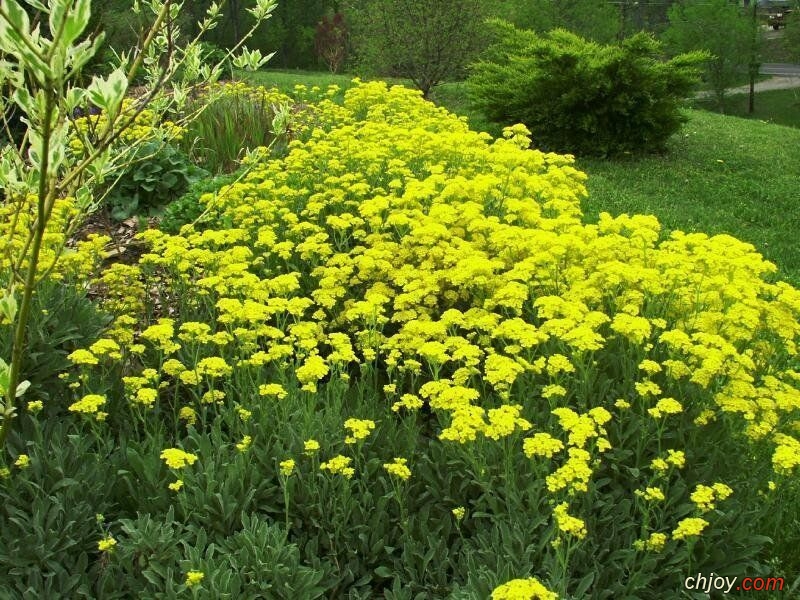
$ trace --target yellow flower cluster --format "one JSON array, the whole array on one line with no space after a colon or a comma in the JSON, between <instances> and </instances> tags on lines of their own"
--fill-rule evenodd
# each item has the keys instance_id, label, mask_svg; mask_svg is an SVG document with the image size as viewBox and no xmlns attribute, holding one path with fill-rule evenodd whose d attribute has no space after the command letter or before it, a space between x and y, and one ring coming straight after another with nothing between
<instances>
[{"instance_id":1,"label":"yellow flower cluster","mask_svg":"<svg viewBox=\"0 0 800 600\"><path fill-rule=\"evenodd\" d=\"M636 550L643 551L659 552L662 551L668 539L667 534L657 532L653 532L647 540L636 540L633 545Z\"/></svg>"},{"instance_id":2,"label":"yellow flower cluster","mask_svg":"<svg viewBox=\"0 0 800 600\"><path fill-rule=\"evenodd\" d=\"M139 110L135 100L129 98L124 100L119 121L133 119L132 123L120 136L117 145L130 145L136 142L178 140L183 136L184 129L170 121L160 121L159 116L156 112L150 109ZM110 123L106 113L99 113L82 116L71 121L72 130L68 145L69 150L76 156L89 156L94 145L100 138L106 135Z\"/></svg>"},{"instance_id":3,"label":"yellow flower cluster","mask_svg":"<svg viewBox=\"0 0 800 600\"><path fill-rule=\"evenodd\" d=\"M311 404L333 385L350 386L350 374L380 368L380 384L365 415L393 411L385 422L417 418L415 411L432 412L442 441L478 445L499 442L530 458L546 458L544 481L550 495L587 493L592 475L610 447L607 430L640 411L653 427L701 426L716 416L737 434L770 446L775 471L788 476L800 465L800 441L791 424L800 418L800 375L792 370L800 327L800 292L770 277L776 270L750 246L731 237L673 232L663 240L655 217L601 214L596 223L587 223L581 211L585 176L574 168L572 158L531 150L524 128L512 129L501 139L470 131L464 121L403 88L368 82L348 90L341 106L326 98L318 102L284 158L256 158L243 178L201 198L208 218L173 235L151 229L140 235L148 250L138 266L111 269L99 280L107 287L116 319L107 337L125 351L107 345L71 355L83 373L123 355L130 400L145 408L168 402L162 384L195 395L197 404L185 408L215 415L262 396L281 399L302 391ZM185 312L151 323L142 308L153 285L185 304ZM607 396L590 388L611 359L625 355L628 376ZM683 448L660 451L650 464L660 483L687 464ZM352 444L371 435L375 422L348 418L346 442ZM338 455L319 465L323 471L353 477L352 458ZM561 503L554 516L559 527L577 535L582 531ZM672 533L675 540L702 532L699 520L683 520ZM641 493L648 501L661 501L661 488L647 486ZM659 550L666 541L659 536L641 541L644 549ZM320 446L309 439L304 452L315 453ZM194 422L194 414L180 409L183 420Z\"/></svg>"},{"instance_id":4,"label":"yellow flower cluster","mask_svg":"<svg viewBox=\"0 0 800 600\"><path fill-rule=\"evenodd\" d=\"M711 486L707 486L702 484L698 484L693 492L690 496L690 500L695 504L701 512L706 512L714 509L716 500L724 500L732 494L732 489L728 486L721 483L716 483Z\"/></svg>"},{"instance_id":5,"label":"yellow flower cluster","mask_svg":"<svg viewBox=\"0 0 800 600\"><path fill-rule=\"evenodd\" d=\"M701 533L709 523L705 519L693 517L689 517L680 521L672 534L673 539L678 540L700 535Z\"/></svg>"},{"instance_id":6,"label":"yellow flower cluster","mask_svg":"<svg viewBox=\"0 0 800 600\"><path fill-rule=\"evenodd\" d=\"M556 524L559 530L564 533L571 535L579 539L583 539L587 533L585 523L582 519L572 516L567 513L568 507L568 503L564 502L559 504L555 507L553 512Z\"/></svg>"},{"instance_id":7,"label":"yellow flower cluster","mask_svg":"<svg viewBox=\"0 0 800 600\"><path fill-rule=\"evenodd\" d=\"M342 455L337 455L326 462L320 463L320 470L328 471L332 474L340 474L349 480L354 475L355 471L350 465L352 461L351 457L346 457Z\"/></svg>"},{"instance_id":8,"label":"yellow flower cluster","mask_svg":"<svg viewBox=\"0 0 800 600\"><path fill-rule=\"evenodd\" d=\"M117 544L117 541L111 536L107 536L102 539L98 542L98 550L101 552L112 552Z\"/></svg>"},{"instance_id":9,"label":"yellow flower cluster","mask_svg":"<svg viewBox=\"0 0 800 600\"><path fill-rule=\"evenodd\" d=\"M93 394L88 394L78 401L69 406L70 411L98 416L99 414L98 409L106 403L106 397L101 395Z\"/></svg>"},{"instance_id":10,"label":"yellow flower cluster","mask_svg":"<svg viewBox=\"0 0 800 600\"><path fill-rule=\"evenodd\" d=\"M199 585L205 577L205 573L198 571L189 571L186 575L185 585L190 588Z\"/></svg>"},{"instance_id":11,"label":"yellow flower cluster","mask_svg":"<svg viewBox=\"0 0 800 600\"><path fill-rule=\"evenodd\" d=\"M518 579L512 580L499 586L493 590L491 600L558 600L558 594L549 590L540 582L535 578L528 578L526 579Z\"/></svg>"},{"instance_id":12,"label":"yellow flower cluster","mask_svg":"<svg viewBox=\"0 0 800 600\"><path fill-rule=\"evenodd\" d=\"M67 237L77 226L85 215L81 213L74 198L69 197L55 200L50 217L47 221L39 255L39 273L49 272L50 280L74 282L79 285L84 285L88 279L94 277L104 255L104 249L110 241L110 237L91 234L71 247L67 246ZM30 195L24 198L7 198L0 206L0 270L0 281L9 286L8 276L15 272L19 275L27 268L31 245L29 237L36 223L38 202L35 196Z\"/></svg>"},{"instance_id":13,"label":"yellow flower cluster","mask_svg":"<svg viewBox=\"0 0 800 600\"><path fill-rule=\"evenodd\" d=\"M350 433L345 439L345 444L354 444L359 441L365 439L375 427L374 421L351 418L345 421L344 427L350 431Z\"/></svg>"},{"instance_id":14,"label":"yellow flower cluster","mask_svg":"<svg viewBox=\"0 0 800 600\"><path fill-rule=\"evenodd\" d=\"M288 477L294 472L295 466L295 461L292 459L287 459L279 463L279 468L281 475Z\"/></svg>"},{"instance_id":15,"label":"yellow flower cluster","mask_svg":"<svg viewBox=\"0 0 800 600\"><path fill-rule=\"evenodd\" d=\"M657 487L648 487L644 490L635 490L635 495L641 497L647 501L656 502L661 502L665 500L665 496L663 490Z\"/></svg>"},{"instance_id":16,"label":"yellow flower cluster","mask_svg":"<svg viewBox=\"0 0 800 600\"><path fill-rule=\"evenodd\" d=\"M411 477L411 472L407 465L407 459L403 458L396 458L390 463L384 463L383 468L391 475L405 481Z\"/></svg>"},{"instance_id":17,"label":"yellow flower cluster","mask_svg":"<svg viewBox=\"0 0 800 600\"><path fill-rule=\"evenodd\" d=\"M170 448L162 451L160 458L165 461L168 467L175 469L180 469L185 467L185 466L194 464L198 457L195 455L176 448Z\"/></svg>"}]
</instances>

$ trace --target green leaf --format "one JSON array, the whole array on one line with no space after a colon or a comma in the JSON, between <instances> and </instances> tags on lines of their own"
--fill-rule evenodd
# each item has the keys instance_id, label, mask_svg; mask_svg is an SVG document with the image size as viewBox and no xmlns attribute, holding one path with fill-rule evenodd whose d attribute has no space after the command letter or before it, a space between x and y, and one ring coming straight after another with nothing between
<instances>
[{"instance_id":1,"label":"green leaf","mask_svg":"<svg viewBox=\"0 0 800 600\"><path fill-rule=\"evenodd\" d=\"M66 14L61 41L61 43L64 47L69 46L82 34L89 22L90 16L90 0L73 0L71 9Z\"/></svg>"},{"instance_id":2,"label":"green leaf","mask_svg":"<svg viewBox=\"0 0 800 600\"><path fill-rule=\"evenodd\" d=\"M118 113L128 85L127 78L122 69L117 68L105 79L95 76L92 81L87 90L88 97L90 101L108 113L109 119L109 123L115 119Z\"/></svg>"}]
</instances>

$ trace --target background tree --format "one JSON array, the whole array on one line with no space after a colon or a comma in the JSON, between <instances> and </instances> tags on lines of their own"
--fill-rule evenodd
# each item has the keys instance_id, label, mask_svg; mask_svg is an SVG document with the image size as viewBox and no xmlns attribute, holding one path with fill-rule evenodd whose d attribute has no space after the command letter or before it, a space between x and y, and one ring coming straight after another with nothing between
<instances>
[{"instance_id":1,"label":"background tree","mask_svg":"<svg viewBox=\"0 0 800 600\"><path fill-rule=\"evenodd\" d=\"M314 39L316 52L320 59L325 62L331 72L336 74L341 67L346 57L349 32L342 13L336 13L331 16L325 15L317 25Z\"/></svg>"},{"instance_id":2,"label":"background tree","mask_svg":"<svg viewBox=\"0 0 800 600\"><path fill-rule=\"evenodd\" d=\"M352 25L351 38L360 68L376 75L407 77L426 97L435 85L449 78L463 75L465 67L474 57L483 44L483 21L488 12L488 6L480 0L351 0L345 4Z\"/></svg>"},{"instance_id":3,"label":"background tree","mask_svg":"<svg viewBox=\"0 0 800 600\"><path fill-rule=\"evenodd\" d=\"M737 3L733 3L728 0L686 0L673 5L668 12L669 26L664 33L664 39L670 49L675 53L697 50L706 50L713 56L706 65L705 78L709 83L720 108L724 110L726 90L743 81L751 63L758 37L753 35L753 22L749 14L742 11Z\"/></svg>"},{"instance_id":4,"label":"background tree","mask_svg":"<svg viewBox=\"0 0 800 600\"><path fill-rule=\"evenodd\" d=\"M789 58L794 62L800 62L800 1L796 1L793 6L793 12L789 14L786 20L786 25L783 36L783 45Z\"/></svg>"},{"instance_id":5,"label":"background tree","mask_svg":"<svg viewBox=\"0 0 800 600\"><path fill-rule=\"evenodd\" d=\"M609 3L604 0L560 0L556 2L552 0L514 0L499 7L495 15L506 20L521 28L541 32L559 28L568 30L585 38L602 43L607 43L618 37L622 27L622 15L619 4Z\"/></svg>"}]
</instances>

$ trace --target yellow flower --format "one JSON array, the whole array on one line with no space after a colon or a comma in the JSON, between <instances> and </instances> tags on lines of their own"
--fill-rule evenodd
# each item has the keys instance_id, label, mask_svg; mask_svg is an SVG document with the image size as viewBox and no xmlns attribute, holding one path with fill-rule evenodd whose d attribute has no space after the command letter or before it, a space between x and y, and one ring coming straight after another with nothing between
<instances>
[{"instance_id":1,"label":"yellow flower","mask_svg":"<svg viewBox=\"0 0 800 600\"><path fill-rule=\"evenodd\" d=\"M678 540L694 536L700 535L705 528L709 523L701 518L691 518L686 518L679 522L677 527L672 533L673 539Z\"/></svg>"},{"instance_id":2,"label":"yellow flower","mask_svg":"<svg viewBox=\"0 0 800 600\"><path fill-rule=\"evenodd\" d=\"M21 469L27 468L30 464L30 457L26 454L20 454L15 461L14 464Z\"/></svg>"},{"instance_id":3,"label":"yellow flower","mask_svg":"<svg viewBox=\"0 0 800 600\"><path fill-rule=\"evenodd\" d=\"M732 493L732 489L727 485L720 483L716 483L711 486L707 486L702 484L698 484L693 492L690 496L690 500L697 505L698 509L702 512L706 512L715 508L715 500L723 500L729 497Z\"/></svg>"},{"instance_id":4,"label":"yellow flower","mask_svg":"<svg viewBox=\"0 0 800 600\"><path fill-rule=\"evenodd\" d=\"M309 439L304 442L304 453L309 456L314 454L319 451L320 447L319 442L313 439Z\"/></svg>"},{"instance_id":5,"label":"yellow flower","mask_svg":"<svg viewBox=\"0 0 800 600\"><path fill-rule=\"evenodd\" d=\"M660 488L654 487L648 487L644 490L635 490L634 494L645 499L645 500L657 502L663 501L665 500L665 496L663 492Z\"/></svg>"},{"instance_id":6,"label":"yellow flower","mask_svg":"<svg viewBox=\"0 0 800 600\"><path fill-rule=\"evenodd\" d=\"M175 377L179 375L186 370L186 367L177 359L172 358L165 361L162 366L162 371L168 375Z\"/></svg>"},{"instance_id":7,"label":"yellow flower","mask_svg":"<svg viewBox=\"0 0 800 600\"><path fill-rule=\"evenodd\" d=\"M158 393L156 389L144 387L137 390L135 400L138 403L143 405L147 407L152 407L158 397Z\"/></svg>"},{"instance_id":8,"label":"yellow flower","mask_svg":"<svg viewBox=\"0 0 800 600\"><path fill-rule=\"evenodd\" d=\"M340 474L349 479L354 475L354 469L349 466L352 459L341 455L338 455L325 462L320 465L320 470L324 471L328 471L332 474Z\"/></svg>"},{"instance_id":9,"label":"yellow flower","mask_svg":"<svg viewBox=\"0 0 800 600\"><path fill-rule=\"evenodd\" d=\"M232 368L228 364L223 358L214 356L202 359L197 363L196 370L200 376L205 375L214 378L227 376L232 372Z\"/></svg>"},{"instance_id":10,"label":"yellow flower","mask_svg":"<svg viewBox=\"0 0 800 600\"><path fill-rule=\"evenodd\" d=\"M635 549L642 551L660 552L666 544L668 538L667 534L654 532L649 537L647 540L636 540L633 545Z\"/></svg>"},{"instance_id":11,"label":"yellow flower","mask_svg":"<svg viewBox=\"0 0 800 600\"><path fill-rule=\"evenodd\" d=\"M667 452L667 456L666 460L671 464L679 468L683 468L685 464L685 453L682 451L678 451L670 449Z\"/></svg>"},{"instance_id":12,"label":"yellow flower","mask_svg":"<svg viewBox=\"0 0 800 600\"><path fill-rule=\"evenodd\" d=\"M273 396L280 400L287 396L287 392L281 384L263 384L259 386L259 395L264 396Z\"/></svg>"},{"instance_id":13,"label":"yellow flower","mask_svg":"<svg viewBox=\"0 0 800 600\"><path fill-rule=\"evenodd\" d=\"M543 387L541 394L542 397L546 399L554 398L559 398L563 397L567 394L567 390L563 386L559 385L551 384Z\"/></svg>"},{"instance_id":14,"label":"yellow flower","mask_svg":"<svg viewBox=\"0 0 800 600\"><path fill-rule=\"evenodd\" d=\"M412 411L417 410L425 404L418 396L406 393L402 395L399 401L394 403L390 409L394 412L398 412L402 408Z\"/></svg>"},{"instance_id":15,"label":"yellow flower","mask_svg":"<svg viewBox=\"0 0 800 600\"><path fill-rule=\"evenodd\" d=\"M659 418L665 415L678 414L683 411L682 405L676 400L672 398L662 398L657 403L655 407L648 409L648 413L654 418Z\"/></svg>"},{"instance_id":16,"label":"yellow flower","mask_svg":"<svg viewBox=\"0 0 800 600\"><path fill-rule=\"evenodd\" d=\"M533 437L525 439L523 443L523 451L528 458L539 456L550 458L557 452L561 451L565 446L560 440L553 438L549 433L536 433Z\"/></svg>"},{"instance_id":17,"label":"yellow flower","mask_svg":"<svg viewBox=\"0 0 800 600\"><path fill-rule=\"evenodd\" d=\"M567 513L568 507L568 503L564 502L557 505L554 510L554 516L557 526L561 532L574 536L579 539L585 538L587 534L585 523L583 520L572 516Z\"/></svg>"},{"instance_id":18,"label":"yellow flower","mask_svg":"<svg viewBox=\"0 0 800 600\"><path fill-rule=\"evenodd\" d=\"M634 384L635 389L640 396L644 397L652 395L654 396L661 393L661 388L655 383L651 381L646 381L642 382L638 382Z\"/></svg>"},{"instance_id":19,"label":"yellow flower","mask_svg":"<svg viewBox=\"0 0 800 600\"><path fill-rule=\"evenodd\" d=\"M287 459L279 463L279 465L281 475L289 477L293 472L295 467L295 461L292 459Z\"/></svg>"},{"instance_id":20,"label":"yellow flower","mask_svg":"<svg viewBox=\"0 0 800 600\"><path fill-rule=\"evenodd\" d=\"M453 508L452 511L451 511L457 521L461 521L465 517L466 511L466 509L462 506L458 506L460 507Z\"/></svg>"},{"instance_id":21,"label":"yellow flower","mask_svg":"<svg viewBox=\"0 0 800 600\"><path fill-rule=\"evenodd\" d=\"M316 391L316 382L327 375L329 371L329 367L319 355L314 354L305 359L304 364L295 370L296 379L303 385L301 389L312 392Z\"/></svg>"},{"instance_id":22,"label":"yellow flower","mask_svg":"<svg viewBox=\"0 0 800 600\"><path fill-rule=\"evenodd\" d=\"M252 442L252 437L249 435L245 435L240 442L236 443L236 447L239 452L244 452L249 449Z\"/></svg>"},{"instance_id":23,"label":"yellow flower","mask_svg":"<svg viewBox=\"0 0 800 600\"><path fill-rule=\"evenodd\" d=\"M174 482L169 484L168 488L173 491L178 491L182 488L184 484L183 480L179 479Z\"/></svg>"},{"instance_id":24,"label":"yellow flower","mask_svg":"<svg viewBox=\"0 0 800 600\"><path fill-rule=\"evenodd\" d=\"M773 454L772 459L773 467L776 473L786 475L791 474L800 463L800 441L788 435L776 436L776 441L779 442Z\"/></svg>"},{"instance_id":25,"label":"yellow flower","mask_svg":"<svg viewBox=\"0 0 800 600\"><path fill-rule=\"evenodd\" d=\"M403 458L394 458L393 463L384 463L383 468L391 475L404 481L407 480L411 477L411 472L407 466L407 459Z\"/></svg>"},{"instance_id":26,"label":"yellow flower","mask_svg":"<svg viewBox=\"0 0 800 600\"><path fill-rule=\"evenodd\" d=\"M175 469L180 469L188 465L194 464L198 457L195 455L176 448L170 448L162 451L160 458L165 461L168 467Z\"/></svg>"},{"instance_id":27,"label":"yellow flower","mask_svg":"<svg viewBox=\"0 0 800 600\"><path fill-rule=\"evenodd\" d=\"M201 401L206 404L212 404L216 402L221 402L225 397L225 393L220 390L210 390L202 394Z\"/></svg>"},{"instance_id":28,"label":"yellow flower","mask_svg":"<svg viewBox=\"0 0 800 600\"><path fill-rule=\"evenodd\" d=\"M43 409L43 401L39 400L28 401L27 407L29 412L33 414L37 414L39 412Z\"/></svg>"},{"instance_id":29,"label":"yellow flower","mask_svg":"<svg viewBox=\"0 0 800 600\"><path fill-rule=\"evenodd\" d=\"M187 406L183 406L179 411L179 418L187 422L187 425L195 425L197 418L197 414L195 410L191 407Z\"/></svg>"},{"instance_id":30,"label":"yellow flower","mask_svg":"<svg viewBox=\"0 0 800 600\"><path fill-rule=\"evenodd\" d=\"M77 349L66 358L76 365L97 365L99 362L96 356L88 350L82 349Z\"/></svg>"},{"instance_id":31,"label":"yellow flower","mask_svg":"<svg viewBox=\"0 0 800 600\"><path fill-rule=\"evenodd\" d=\"M105 396L94 394L90 394L85 396L80 400L70 405L69 410L73 412L77 412L85 414L93 414L97 413L98 409L106 403L106 399Z\"/></svg>"},{"instance_id":32,"label":"yellow flower","mask_svg":"<svg viewBox=\"0 0 800 600\"><path fill-rule=\"evenodd\" d=\"M492 593L491 600L558 600L558 594L549 590L535 578L528 578L526 579L515 579L501 585L494 589Z\"/></svg>"},{"instance_id":33,"label":"yellow flower","mask_svg":"<svg viewBox=\"0 0 800 600\"><path fill-rule=\"evenodd\" d=\"M205 576L203 572L197 571L189 571L186 576L185 586L189 587L193 587L201 583Z\"/></svg>"},{"instance_id":34,"label":"yellow flower","mask_svg":"<svg viewBox=\"0 0 800 600\"><path fill-rule=\"evenodd\" d=\"M98 550L101 552L109 552L113 551L117 543L117 541L112 537L108 536L98 541Z\"/></svg>"},{"instance_id":35,"label":"yellow flower","mask_svg":"<svg viewBox=\"0 0 800 600\"><path fill-rule=\"evenodd\" d=\"M375 427L374 421L351 418L345 421L344 426L350 430L350 434L345 439L345 444L353 444L368 437L370 433Z\"/></svg>"},{"instance_id":36,"label":"yellow flower","mask_svg":"<svg viewBox=\"0 0 800 600\"><path fill-rule=\"evenodd\" d=\"M649 359L644 359L639 365L639 369L649 374L659 373L662 369L660 364L654 361Z\"/></svg>"}]
</instances>

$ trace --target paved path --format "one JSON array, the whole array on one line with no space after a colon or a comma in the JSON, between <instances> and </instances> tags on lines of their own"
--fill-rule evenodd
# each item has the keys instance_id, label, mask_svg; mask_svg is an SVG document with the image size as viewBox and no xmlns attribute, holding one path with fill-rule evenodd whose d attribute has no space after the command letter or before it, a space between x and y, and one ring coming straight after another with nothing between
<instances>
[{"instance_id":1,"label":"paved path","mask_svg":"<svg viewBox=\"0 0 800 600\"><path fill-rule=\"evenodd\" d=\"M800 65L796 64L782 63L763 63L760 68L760 74L765 75L772 75L769 79L755 83L755 92L774 90L800 88ZM749 94L749 85L745 85L738 87L728 89L726 93L731 95L738 94ZM695 93L695 98L705 98L713 96L713 92L709 91L703 91Z\"/></svg>"},{"instance_id":2,"label":"paved path","mask_svg":"<svg viewBox=\"0 0 800 600\"><path fill-rule=\"evenodd\" d=\"M754 87L756 92L784 89L800 88L800 74L793 76L774 76L769 79L755 83ZM749 85L733 88L727 90L727 94L749 94Z\"/></svg>"},{"instance_id":3,"label":"paved path","mask_svg":"<svg viewBox=\"0 0 800 600\"><path fill-rule=\"evenodd\" d=\"M764 63L760 66L759 73L766 75L784 76L793 77L800 77L800 65L788 63Z\"/></svg>"}]
</instances>

